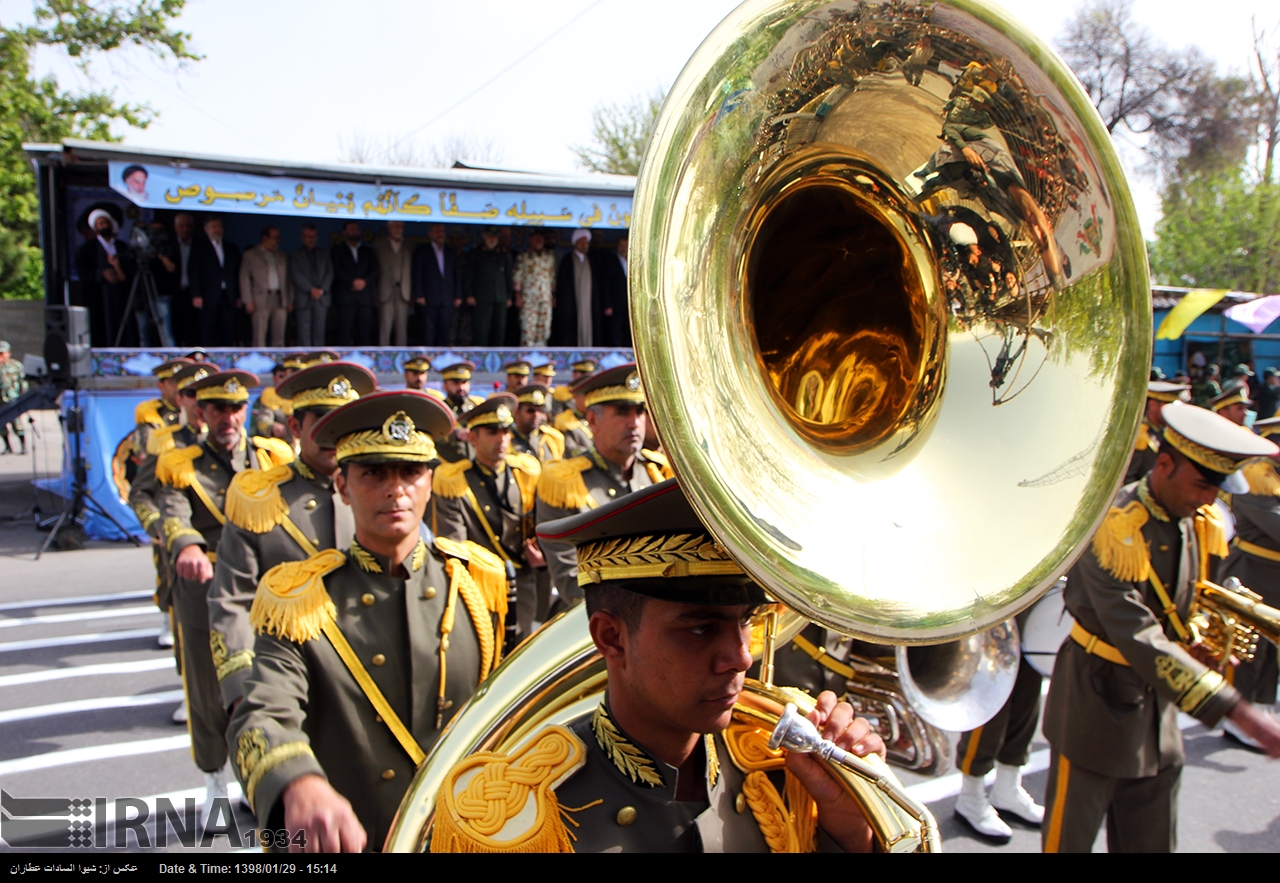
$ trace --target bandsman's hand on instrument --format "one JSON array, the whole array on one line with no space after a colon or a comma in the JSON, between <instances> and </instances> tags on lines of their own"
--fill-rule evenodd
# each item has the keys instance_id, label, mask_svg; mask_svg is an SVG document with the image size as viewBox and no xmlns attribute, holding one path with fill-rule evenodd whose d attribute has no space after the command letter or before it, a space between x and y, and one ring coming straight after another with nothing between
<instances>
[{"instance_id":1,"label":"bandsman's hand on instrument","mask_svg":"<svg viewBox=\"0 0 1280 883\"><path fill-rule=\"evenodd\" d=\"M871 850L874 843L872 831L860 807L839 782L830 775L822 764L809 755L788 751L785 766L801 782L817 804L820 827L847 852L866 852ZM887 752L883 742L866 720L854 716L853 708L848 703L838 702L834 693L825 691L819 694L815 710L807 717L820 731L823 737L845 750L861 756L877 754L883 758Z\"/></svg>"},{"instance_id":2,"label":"bandsman's hand on instrument","mask_svg":"<svg viewBox=\"0 0 1280 883\"><path fill-rule=\"evenodd\" d=\"M284 828L291 834L299 830L304 832L305 848L292 844L289 851L317 853L362 852L367 842L367 834L358 820L348 800L340 794L323 778L310 773L300 777L287 785L281 796L284 806Z\"/></svg>"}]
</instances>

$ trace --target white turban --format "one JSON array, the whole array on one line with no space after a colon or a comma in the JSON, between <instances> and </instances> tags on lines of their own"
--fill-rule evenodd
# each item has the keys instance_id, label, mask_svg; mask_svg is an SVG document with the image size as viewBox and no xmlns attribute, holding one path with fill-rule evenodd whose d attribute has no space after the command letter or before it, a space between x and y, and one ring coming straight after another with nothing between
<instances>
[{"instance_id":1,"label":"white turban","mask_svg":"<svg viewBox=\"0 0 1280 883\"><path fill-rule=\"evenodd\" d=\"M576 244L576 241L580 238L585 238L590 240L592 235L590 230L583 228L578 228L571 234L571 244Z\"/></svg>"},{"instance_id":2,"label":"white turban","mask_svg":"<svg viewBox=\"0 0 1280 883\"><path fill-rule=\"evenodd\" d=\"M966 247L978 244L978 239L975 232L972 227L964 223L955 223L950 227L949 236L952 242L958 246L962 247Z\"/></svg>"},{"instance_id":3,"label":"white turban","mask_svg":"<svg viewBox=\"0 0 1280 883\"><path fill-rule=\"evenodd\" d=\"M96 222L98 218L107 218L111 224L113 230L118 232L119 227L116 221L112 215L104 209L99 208L91 211L88 217L88 223L91 228L96 230Z\"/></svg>"}]
</instances>

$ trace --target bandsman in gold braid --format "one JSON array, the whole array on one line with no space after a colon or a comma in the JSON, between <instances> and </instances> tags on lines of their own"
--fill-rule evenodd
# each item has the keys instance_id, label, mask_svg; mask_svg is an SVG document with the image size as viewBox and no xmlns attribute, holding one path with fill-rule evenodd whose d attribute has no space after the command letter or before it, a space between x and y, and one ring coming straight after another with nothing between
<instances>
[{"instance_id":1,"label":"bandsman in gold braid","mask_svg":"<svg viewBox=\"0 0 1280 883\"><path fill-rule=\"evenodd\" d=\"M432 852L757 852L870 851L874 840L859 807L811 757L767 749L768 730L735 710L749 665L753 617L767 598L707 532L674 479L584 514L539 526L542 539L576 547L579 580L585 588L590 634L607 667L608 689L600 705L567 726L547 726L512 756L484 753L465 759L445 777L438 799L431 844ZM834 742L861 755L884 752L883 742L831 692L822 692L810 719Z\"/></svg>"},{"instance_id":2,"label":"bandsman in gold braid","mask_svg":"<svg viewBox=\"0 0 1280 883\"><path fill-rule=\"evenodd\" d=\"M1245 384L1237 382L1229 385L1222 393L1209 400L1209 407L1212 411L1239 426L1245 426L1246 416L1252 404L1248 388Z\"/></svg>"},{"instance_id":3,"label":"bandsman in gold braid","mask_svg":"<svg viewBox=\"0 0 1280 883\"><path fill-rule=\"evenodd\" d=\"M506 392L516 394L523 387L529 383L532 367L528 360L520 359L504 365L501 370L506 376Z\"/></svg>"},{"instance_id":4,"label":"bandsman in gold braid","mask_svg":"<svg viewBox=\"0 0 1280 883\"><path fill-rule=\"evenodd\" d=\"M569 387L561 387L554 391L552 426L565 437L565 455L571 457L582 455L591 449L593 441L592 432L587 421L587 405L580 389L597 370L597 363L593 360L583 360L573 364L573 381Z\"/></svg>"},{"instance_id":5,"label":"bandsman in gold braid","mask_svg":"<svg viewBox=\"0 0 1280 883\"><path fill-rule=\"evenodd\" d=\"M515 450L532 455L541 462L562 459L565 453L565 439L562 433L547 424L547 403L551 400L549 388L540 382L523 386L516 395L517 403L513 410L515 424L512 430L512 440Z\"/></svg>"},{"instance_id":6,"label":"bandsman in gold braid","mask_svg":"<svg viewBox=\"0 0 1280 883\"><path fill-rule=\"evenodd\" d=\"M1237 533L1231 543L1231 552L1223 566L1221 578L1236 577L1245 586L1262 596L1264 604L1280 607L1280 476L1277 472L1277 458L1259 459L1245 466L1242 472L1249 485L1248 493L1231 494L1230 503ZM1232 684L1246 700L1262 707L1275 716L1277 692L1277 653L1275 645L1262 639L1253 659L1239 664L1235 669ZM1262 746L1231 720L1225 720L1224 730L1229 736L1255 749ZM1255 421L1253 428L1264 439L1280 434L1280 417Z\"/></svg>"},{"instance_id":7,"label":"bandsman in gold braid","mask_svg":"<svg viewBox=\"0 0 1280 883\"><path fill-rule=\"evenodd\" d=\"M241 472L232 480L225 497L226 523L219 545L213 583L208 600L213 658L224 702L229 712L241 698L253 657L254 632L249 620L250 608L261 576L280 563L305 559L323 549L348 547L352 536L351 509L339 500L332 479L337 467L333 450L318 447L311 432L326 414L375 391L376 378L359 364L330 360L295 372L282 382L277 392L292 405L288 418L289 436L298 440L299 458L270 469Z\"/></svg>"},{"instance_id":8,"label":"bandsman in gold braid","mask_svg":"<svg viewBox=\"0 0 1280 883\"><path fill-rule=\"evenodd\" d=\"M468 360L453 358L438 359L433 367L441 373L444 402L459 424L446 438L436 438L436 444L442 461L451 462L472 458L473 452L469 444L467 433L461 422L464 414L484 401L483 397L470 394L471 377L476 366Z\"/></svg>"},{"instance_id":9,"label":"bandsman in gold braid","mask_svg":"<svg viewBox=\"0 0 1280 883\"><path fill-rule=\"evenodd\" d=\"M384 391L365 396L326 415L312 431L316 446L333 450L339 470L333 482L354 516L354 538L346 548L323 550L311 557L278 565L263 575L249 616L256 633L253 662L229 729L236 773L261 824L303 833L309 851L358 851L381 846L413 773L444 727L497 663L496 628L505 615L507 583L501 560L476 545L429 537L421 521L430 502L432 471L439 463L433 437L447 437L454 421L440 401L416 391Z\"/></svg>"},{"instance_id":10,"label":"bandsman in gold braid","mask_svg":"<svg viewBox=\"0 0 1280 883\"><path fill-rule=\"evenodd\" d=\"M1165 404L1177 401L1189 401L1190 386L1183 384L1154 380L1149 382L1144 415L1123 484L1127 485L1139 479L1150 471L1159 452L1160 436L1165 428L1161 410Z\"/></svg>"},{"instance_id":11,"label":"bandsman in gold braid","mask_svg":"<svg viewBox=\"0 0 1280 883\"><path fill-rule=\"evenodd\" d=\"M1041 727L1052 748L1042 839L1045 852L1090 851L1105 814L1110 851L1173 851L1176 840L1176 798L1184 752L1176 715L1183 710L1211 728L1225 717L1262 745L1269 755L1280 756L1280 724L1245 700L1220 672L1205 664L1187 622L1198 582L1215 576L1217 559L1227 555L1224 520L1213 505L1220 490L1235 494L1246 489L1239 467L1280 452L1280 448L1206 409L1176 402L1164 406L1162 443L1153 468L1138 483L1122 487L1088 548L1070 571L1063 601L1076 622L1058 654Z\"/></svg>"},{"instance_id":12,"label":"bandsman in gold braid","mask_svg":"<svg viewBox=\"0 0 1280 883\"><path fill-rule=\"evenodd\" d=\"M571 387L575 384L596 372L599 366L595 359L583 358L571 364L570 368L572 373L570 384L565 386L553 387L552 418L553 422L558 418L561 412L567 409L572 410L574 406ZM547 385L551 386L551 378L544 381ZM579 419L585 419L584 415L578 414Z\"/></svg>"},{"instance_id":13,"label":"bandsman in gold braid","mask_svg":"<svg viewBox=\"0 0 1280 883\"><path fill-rule=\"evenodd\" d=\"M593 440L592 446L581 455L545 463L538 485L536 518L538 525L588 511L674 476L664 455L643 448L648 422L643 385L636 366L628 363L600 372L576 383L572 391L582 399ZM571 546L542 544L554 589L559 594L557 605L568 606L583 598L577 583L577 558Z\"/></svg>"}]
</instances>

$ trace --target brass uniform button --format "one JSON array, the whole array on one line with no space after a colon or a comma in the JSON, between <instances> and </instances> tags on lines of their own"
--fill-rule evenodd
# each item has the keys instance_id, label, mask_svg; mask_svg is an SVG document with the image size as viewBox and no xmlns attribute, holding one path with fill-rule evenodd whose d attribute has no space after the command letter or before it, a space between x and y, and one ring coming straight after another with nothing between
<instances>
[{"instance_id":1,"label":"brass uniform button","mask_svg":"<svg viewBox=\"0 0 1280 883\"><path fill-rule=\"evenodd\" d=\"M626 806L619 810L616 816L617 825L625 827L634 823L637 817L637 810L631 806Z\"/></svg>"},{"instance_id":2,"label":"brass uniform button","mask_svg":"<svg viewBox=\"0 0 1280 883\"><path fill-rule=\"evenodd\" d=\"M209 467L210 471L217 471L217 464L215 463L209 463Z\"/></svg>"},{"instance_id":3,"label":"brass uniform button","mask_svg":"<svg viewBox=\"0 0 1280 883\"><path fill-rule=\"evenodd\" d=\"M383 719L381 715L379 714L375 714L375 722L380 724L383 723Z\"/></svg>"},{"instance_id":4,"label":"brass uniform button","mask_svg":"<svg viewBox=\"0 0 1280 883\"><path fill-rule=\"evenodd\" d=\"M483 508L484 512L489 512L490 510L490 506L486 504Z\"/></svg>"},{"instance_id":5,"label":"brass uniform button","mask_svg":"<svg viewBox=\"0 0 1280 883\"><path fill-rule=\"evenodd\" d=\"M423 595L425 599L431 600L436 596L437 592L436 588L433 586L428 586L424 591Z\"/></svg>"},{"instance_id":6,"label":"brass uniform button","mask_svg":"<svg viewBox=\"0 0 1280 883\"><path fill-rule=\"evenodd\" d=\"M372 664L376 666L382 666L385 662L385 656L380 653L374 655L371 660Z\"/></svg>"},{"instance_id":7,"label":"brass uniform button","mask_svg":"<svg viewBox=\"0 0 1280 883\"><path fill-rule=\"evenodd\" d=\"M1169 551L1170 546L1162 544L1157 548L1161 552L1165 552Z\"/></svg>"},{"instance_id":8,"label":"brass uniform button","mask_svg":"<svg viewBox=\"0 0 1280 883\"><path fill-rule=\"evenodd\" d=\"M381 778L385 781L389 781L395 778L395 771L392 769L386 769L381 774Z\"/></svg>"},{"instance_id":9,"label":"brass uniform button","mask_svg":"<svg viewBox=\"0 0 1280 883\"><path fill-rule=\"evenodd\" d=\"M615 497L616 495L616 490L612 488L609 488L607 492L610 497Z\"/></svg>"},{"instance_id":10,"label":"brass uniform button","mask_svg":"<svg viewBox=\"0 0 1280 883\"><path fill-rule=\"evenodd\" d=\"M746 807L746 801L743 794L741 792L736 796L734 805L737 813L739 814L743 813Z\"/></svg>"},{"instance_id":11,"label":"brass uniform button","mask_svg":"<svg viewBox=\"0 0 1280 883\"><path fill-rule=\"evenodd\" d=\"M375 602L375 596L371 593L364 593L361 597L361 601L363 605L368 606L372 606Z\"/></svg>"},{"instance_id":12,"label":"brass uniform button","mask_svg":"<svg viewBox=\"0 0 1280 883\"><path fill-rule=\"evenodd\" d=\"M309 499L305 504L305 509L309 511L317 509L318 502L314 499Z\"/></svg>"}]
</instances>

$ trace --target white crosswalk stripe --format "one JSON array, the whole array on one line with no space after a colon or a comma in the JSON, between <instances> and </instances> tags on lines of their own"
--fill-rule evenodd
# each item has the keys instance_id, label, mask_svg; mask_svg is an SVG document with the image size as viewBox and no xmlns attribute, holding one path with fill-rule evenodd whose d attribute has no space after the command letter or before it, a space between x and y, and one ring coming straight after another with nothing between
<instances>
[{"instance_id":1,"label":"white crosswalk stripe","mask_svg":"<svg viewBox=\"0 0 1280 883\"><path fill-rule=\"evenodd\" d=\"M183 700L183 691L179 689L135 696L113 696L71 701L9 710L0 712L0 724L88 711L98 711L116 708L140 707L158 704L169 704Z\"/></svg>"},{"instance_id":2,"label":"white crosswalk stripe","mask_svg":"<svg viewBox=\"0 0 1280 883\"><path fill-rule=\"evenodd\" d=\"M17 773L102 760L186 749L190 747L190 736L185 734L154 739L115 743L51 752L0 762L0 777Z\"/></svg>"},{"instance_id":3,"label":"white crosswalk stripe","mask_svg":"<svg viewBox=\"0 0 1280 883\"><path fill-rule=\"evenodd\" d=\"M70 646L95 643L130 640L141 638L157 638L161 633L161 628L148 628L97 633L51 638L35 639L0 643L0 653Z\"/></svg>"},{"instance_id":4,"label":"white crosswalk stripe","mask_svg":"<svg viewBox=\"0 0 1280 883\"><path fill-rule=\"evenodd\" d=\"M52 669L47 669L11 675L0 676L0 688L67 679L109 675L129 674L174 668L175 663L171 656L116 663L108 663Z\"/></svg>"},{"instance_id":5,"label":"white crosswalk stripe","mask_svg":"<svg viewBox=\"0 0 1280 883\"><path fill-rule=\"evenodd\" d=\"M0 612L10 610L67 606L81 606L97 603L117 601L136 600L153 597L154 592L144 590L140 591L41 599L26 601L0 603Z\"/></svg>"},{"instance_id":6,"label":"white crosswalk stripe","mask_svg":"<svg viewBox=\"0 0 1280 883\"><path fill-rule=\"evenodd\" d=\"M10 618L0 619L0 629L5 628L66 623L106 619L125 618L148 615L161 616L161 612L153 605L136 607L89 611L77 613L55 614L21 618Z\"/></svg>"}]
</instances>

